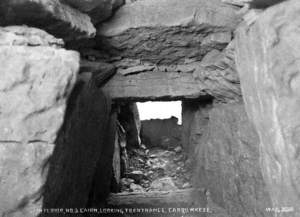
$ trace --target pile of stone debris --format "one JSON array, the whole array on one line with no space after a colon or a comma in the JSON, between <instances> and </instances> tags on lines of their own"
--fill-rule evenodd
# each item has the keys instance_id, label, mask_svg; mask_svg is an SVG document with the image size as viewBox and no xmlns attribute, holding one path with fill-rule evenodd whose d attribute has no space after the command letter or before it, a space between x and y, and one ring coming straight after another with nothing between
<instances>
[{"instance_id":1,"label":"pile of stone debris","mask_svg":"<svg viewBox=\"0 0 300 217\"><path fill-rule=\"evenodd\" d=\"M160 148L155 148L147 149L143 144L141 149L133 149L128 152L128 159L129 159L127 171L123 176L120 183L122 192L137 192L160 191L172 191L180 189L190 188L191 186L190 179L191 181L191 162L184 153L184 152L181 146L177 146L174 150L168 150Z\"/></svg>"}]
</instances>

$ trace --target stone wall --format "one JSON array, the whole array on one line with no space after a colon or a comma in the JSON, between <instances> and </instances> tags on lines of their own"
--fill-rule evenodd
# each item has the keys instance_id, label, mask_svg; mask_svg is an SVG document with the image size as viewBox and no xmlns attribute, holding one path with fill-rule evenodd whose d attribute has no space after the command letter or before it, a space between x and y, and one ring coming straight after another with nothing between
<instances>
[{"instance_id":1,"label":"stone wall","mask_svg":"<svg viewBox=\"0 0 300 217\"><path fill-rule=\"evenodd\" d=\"M113 108L111 100L101 89L101 84L106 77L114 74L115 70L109 65L102 64L101 68L93 73L93 75L88 82L78 81L69 99L64 124L59 132L54 151L49 162L49 170L43 193L44 199L43 208L69 208L102 207L110 189L113 167L112 167L115 137L117 111Z\"/></svg>"},{"instance_id":2,"label":"stone wall","mask_svg":"<svg viewBox=\"0 0 300 217\"><path fill-rule=\"evenodd\" d=\"M198 136L197 145L195 149L195 167L194 186L206 189L207 201L207 205L213 212L207 216L219 217L222 216L235 217L239 216L256 217L264 217L271 216L271 213L266 212L266 208L271 205L269 196L262 175L259 162L259 139L254 128L248 119L243 104L215 104L208 114L209 121L202 135L192 135L198 133L197 129L193 131L191 136ZM195 122L203 123L203 116L196 116ZM203 113L204 108L200 108L198 113Z\"/></svg>"},{"instance_id":3,"label":"stone wall","mask_svg":"<svg viewBox=\"0 0 300 217\"><path fill-rule=\"evenodd\" d=\"M62 48L62 41L57 39L43 31L37 29L17 26L15 27L0 28L0 66L0 101L1 101L0 112L0 214L6 216L36 216L41 208L42 200L41 190L46 178L47 172L46 163L53 150L55 141L57 137L57 133L62 125L66 106L66 100L71 91L76 79L76 74L79 68L79 56L77 52L72 51L68 51Z\"/></svg>"},{"instance_id":4,"label":"stone wall","mask_svg":"<svg viewBox=\"0 0 300 217\"><path fill-rule=\"evenodd\" d=\"M277 216L295 217L300 215L299 207L300 201L300 178L299 176L300 166L299 121L299 104L299 92L300 88L299 81L299 71L300 65L299 60L300 54L299 50L300 46L299 33L299 17L300 1L287 1L269 8L263 12L251 26L244 26L239 29L237 34L236 51L236 61L238 66L244 98L248 115L255 125L260 139L260 147L261 165L266 183L272 199L272 213Z\"/></svg>"},{"instance_id":5,"label":"stone wall","mask_svg":"<svg viewBox=\"0 0 300 217\"><path fill-rule=\"evenodd\" d=\"M168 119L157 119L145 120L141 121L141 137L142 143L146 145L146 147L156 147L169 148L171 149L181 145L181 129L182 129L180 125L178 125L178 119L174 117L172 117Z\"/></svg>"},{"instance_id":6,"label":"stone wall","mask_svg":"<svg viewBox=\"0 0 300 217\"><path fill-rule=\"evenodd\" d=\"M140 120L138 108L136 103L126 103L120 105L120 111L118 117L118 119L122 127L124 127L125 132L126 136L126 144L128 148L139 148L141 144L140 132L141 130L141 122Z\"/></svg>"},{"instance_id":7,"label":"stone wall","mask_svg":"<svg viewBox=\"0 0 300 217\"><path fill-rule=\"evenodd\" d=\"M188 101L187 100L182 102L182 145L185 150L189 155L189 156L193 157L193 154L198 145L199 141L202 137L207 127L209 119L209 112L212 106L212 101L210 100L202 101L200 102L192 100Z\"/></svg>"}]
</instances>

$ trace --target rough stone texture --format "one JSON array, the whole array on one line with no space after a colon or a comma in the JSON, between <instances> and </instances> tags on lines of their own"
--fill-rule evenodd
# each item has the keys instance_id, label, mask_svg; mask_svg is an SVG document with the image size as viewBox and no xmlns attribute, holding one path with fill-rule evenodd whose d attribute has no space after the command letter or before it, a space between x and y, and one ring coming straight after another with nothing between
<instances>
[{"instance_id":1,"label":"rough stone texture","mask_svg":"<svg viewBox=\"0 0 300 217\"><path fill-rule=\"evenodd\" d=\"M81 11L88 12L94 9L100 5L108 4L106 3L108 2L112 2L112 0L59 0L62 2L66 3L75 8L76 8Z\"/></svg>"},{"instance_id":2,"label":"rough stone texture","mask_svg":"<svg viewBox=\"0 0 300 217\"><path fill-rule=\"evenodd\" d=\"M276 214L278 216L286 216L290 217L299 216L300 192L300 178L299 174L300 166L299 122L300 118L299 86L300 52L299 28L300 22L299 16L300 5L300 1L294 0L274 6L266 10L259 18L253 26L240 28L237 35L237 51L236 58L241 79L241 83L248 114L255 125L260 137L261 163L263 170L263 174L272 197L273 207L278 208L278 211L287 211ZM288 207L286 210L282 207Z\"/></svg>"},{"instance_id":3,"label":"rough stone texture","mask_svg":"<svg viewBox=\"0 0 300 217\"><path fill-rule=\"evenodd\" d=\"M184 98L196 98L209 95L205 91L205 87L201 86L201 83L194 78L192 73L164 72L157 71L155 72L146 72L128 76L117 74L104 86L104 91L110 94L111 97L117 100L123 101L127 100L136 101L163 100L174 100Z\"/></svg>"},{"instance_id":4,"label":"rough stone texture","mask_svg":"<svg viewBox=\"0 0 300 217\"><path fill-rule=\"evenodd\" d=\"M124 4L124 0L61 0L59 1L64 2L81 11L84 12L88 13L91 17L94 24L96 24L107 19L108 18L112 16L114 10Z\"/></svg>"},{"instance_id":5,"label":"rough stone texture","mask_svg":"<svg viewBox=\"0 0 300 217\"><path fill-rule=\"evenodd\" d=\"M145 120L141 121L141 135L142 143L146 145L148 147L153 147L172 148L176 147L181 144L181 126L177 124L178 120L177 118L173 117L172 117L168 119L157 119Z\"/></svg>"},{"instance_id":6,"label":"rough stone texture","mask_svg":"<svg viewBox=\"0 0 300 217\"><path fill-rule=\"evenodd\" d=\"M98 157L95 174L94 175L92 188L90 189L89 202L88 207L105 207L105 201L111 191L111 187L113 175L113 156L114 152L115 136L117 128L117 111L111 111L109 118L109 124L106 129L102 131L105 137L101 145L102 150L100 156L97 156L95 152L94 156ZM95 147L100 144L94 143ZM95 133L99 132L95 130Z\"/></svg>"},{"instance_id":7,"label":"rough stone texture","mask_svg":"<svg viewBox=\"0 0 300 217\"><path fill-rule=\"evenodd\" d=\"M161 1L151 0L145 1L138 1L134 3L125 5L118 10L112 19L105 23L99 26L97 33L99 36L97 42L104 50L114 56L121 56L146 61L157 64L177 64L182 63L188 58L193 58L197 60L201 60L205 54L214 49L222 50L231 40L231 33L238 23L239 20L235 12L237 8L226 4L221 3L221 0L188 0L184 1L178 0L165 0Z\"/></svg>"},{"instance_id":8,"label":"rough stone texture","mask_svg":"<svg viewBox=\"0 0 300 217\"><path fill-rule=\"evenodd\" d=\"M107 81L111 79L111 77L115 75L116 71L116 69L114 65L103 62L82 61L81 61L80 68L80 73L77 80L86 83L90 83L88 82L93 81L96 86L98 87L102 87Z\"/></svg>"},{"instance_id":9,"label":"rough stone texture","mask_svg":"<svg viewBox=\"0 0 300 217\"><path fill-rule=\"evenodd\" d=\"M234 5L243 6L247 4L252 8L266 8L273 5L280 3L287 0L224 0L222 1Z\"/></svg>"},{"instance_id":10,"label":"rough stone texture","mask_svg":"<svg viewBox=\"0 0 300 217\"><path fill-rule=\"evenodd\" d=\"M126 132L126 143L127 148L139 148L141 144L140 134L141 124L141 123L138 110L137 105L136 103L127 103L121 106L120 107L120 112L118 116L118 119L120 123Z\"/></svg>"},{"instance_id":11,"label":"rough stone texture","mask_svg":"<svg viewBox=\"0 0 300 217\"><path fill-rule=\"evenodd\" d=\"M1 44L0 49L0 102L1 100L0 124L0 215L11 217L36 216L40 210L42 201L41 190L45 180L46 170L45 164L52 152L57 133L62 124L64 116L66 99L72 88L75 81L76 74L79 68L79 55L75 52L62 49L57 47L61 45L61 41L48 34L43 31L37 29L22 27L9 27L0 29Z\"/></svg>"},{"instance_id":12,"label":"rough stone texture","mask_svg":"<svg viewBox=\"0 0 300 217\"><path fill-rule=\"evenodd\" d=\"M251 7L260 8L266 8L273 5L286 1L287 0L251 0L250 5Z\"/></svg>"},{"instance_id":13,"label":"rough stone texture","mask_svg":"<svg viewBox=\"0 0 300 217\"><path fill-rule=\"evenodd\" d=\"M270 216L271 213L267 213L265 209L270 206L270 198L266 191L259 163L259 142L258 137L251 123L249 122L243 105L235 104L220 105L216 104L209 113L209 123L207 129L203 135L199 138L196 150L196 166L194 186L207 189L208 205L214 213L207 216L236 216L259 217ZM201 115L199 119L195 120L203 123Z\"/></svg>"},{"instance_id":14,"label":"rough stone texture","mask_svg":"<svg viewBox=\"0 0 300 217\"><path fill-rule=\"evenodd\" d=\"M246 5L247 3L251 1L252 0L222 0L222 2L229 4L230 4L242 7Z\"/></svg>"},{"instance_id":15,"label":"rough stone texture","mask_svg":"<svg viewBox=\"0 0 300 217\"><path fill-rule=\"evenodd\" d=\"M4 45L0 46L0 60L1 64L0 73L0 98L1 104L0 135L1 141L16 141L20 142L37 141L45 141L53 144L58 130L62 123L64 114L66 97L71 90L79 67L79 55L75 52L43 46L12 46L8 41L8 45ZM40 43L43 39L36 35L37 38L36 43ZM0 36L5 38L5 32ZM8 35L12 34L7 32Z\"/></svg>"},{"instance_id":16,"label":"rough stone texture","mask_svg":"<svg viewBox=\"0 0 300 217\"><path fill-rule=\"evenodd\" d=\"M273 5L280 3L287 0L221 0L226 3L235 5L240 6L244 6L248 4L252 8L262 8L260 9L266 8Z\"/></svg>"},{"instance_id":17,"label":"rough stone texture","mask_svg":"<svg viewBox=\"0 0 300 217\"><path fill-rule=\"evenodd\" d=\"M203 211L205 208L205 196L204 189L191 189L178 190L174 191L164 191L160 192L156 191L148 192L137 192L127 193L129 192L115 194L111 194L108 199L108 203L109 207L114 208L150 208L154 209L160 208L160 212L144 212L142 215L144 217L153 217L154 215L168 217L178 217L186 215L194 217L205 217L206 213ZM184 212L187 210L177 210L177 207L194 207L194 200L193 195L196 194L200 195L199 200L199 207L203 208L202 210L198 209L190 212ZM132 217L136 217L141 216L141 213L135 212L129 214ZM117 213L113 215L117 217L125 216ZM165 211L162 215L162 208L165 208Z\"/></svg>"},{"instance_id":18,"label":"rough stone texture","mask_svg":"<svg viewBox=\"0 0 300 217\"><path fill-rule=\"evenodd\" d=\"M122 180L121 179L122 170L121 165L121 148L119 142L119 133L117 132L115 136L114 148L113 161L112 165L113 169L113 176L111 192L119 192L120 190L120 185Z\"/></svg>"},{"instance_id":19,"label":"rough stone texture","mask_svg":"<svg viewBox=\"0 0 300 217\"><path fill-rule=\"evenodd\" d=\"M44 167L45 160L51 155L54 145L50 145L45 143L31 143L27 144L15 143L0 143L0 190L1 194L0 201L0 211L1 217L4 213L6 217L17 216L36 216L41 209L40 191L45 180L46 171Z\"/></svg>"},{"instance_id":20,"label":"rough stone texture","mask_svg":"<svg viewBox=\"0 0 300 217\"><path fill-rule=\"evenodd\" d=\"M59 0L2 0L0 4L0 26L15 25L26 25L43 29L55 36L67 40L76 39L84 37L93 37L96 31L88 15L84 14L77 10L67 5L60 3Z\"/></svg>"},{"instance_id":21,"label":"rough stone texture","mask_svg":"<svg viewBox=\"0 0 300 217\"><path fill-rule=\"evenodd\" d=\"M46 141L52 144L56 138L56 134L63 120L66 97L70 91L73 83L75 82L75 74L79 66L79 59L77 53L68 51L61 49L55 49L50 47L4 46L0 46L0 60L1 64L0 73L0 94L1 104L0 135L1 141L20 141L24 142L33 141Z\"/></svg>"},{"instance_id":22,"label":"rough stone texture","mask_svg":"<svg viewBox=\"0 0 300 217\"><path fill-rule=\"evenodd\" d=\"M104 86L104 90L110 93L111 97L118 100L140 100L144 101L151 100L173 100L186 98L213 97L220 101L237 101L241 100L241 94L239 80L234 61L234 47L232 42L223 51L213 50L204 56L201 63L191 59L184 64L174 65L162 65L158 66L150 63L142 63L138 60L126 59L121 59L112 63L117 67L117 74Z\"/></svg>"},{"instance_id":23,"label":"rough stone texture","mask_svg":"<svg viewBox=\"0 0 300 217\"><path fill-rule=\"evenodd\" d=\"M78 81L69 99L64 124L59 133L55 148L52 156L49 162L49 171L43 194L44 198L43 208L71 208L86 207L90 206L95 207L95 203L100 207L109 192L109 186L111 182L113 168L112 166L115 138L115 112L112 111L111 100L105 95L101 89L102 80L112 73L112 68L108 66L100 71L95 72L90 80L86 84L82 81Z\"/></svg>"},{"instance_id":24,"label":"rough stone texture","mask_svg":"<svg viewBox=\"0 0 300 217\"><path fill-rule=\"evenodd\" d=\"M182 135L182 145L185 150L189 155L189 156L193 158L195 151L195 150L198 145L199 141L203 135L206 130L207 125L209 120L209 112L212 106L210 101L205 101L201 102L190 100L186 100L182 102Z\"/></svg>"},{"instance_id":25,"label":"rough stone texture","mask_svg":"<svg viewBox=\"0 0 300 217\"><path fill-rule=\"evenodd\" d=\"M163 177L165 178L161 178L156 180L151 183L150 188L151 191L173 191L178 190L178 189L174 183L171 177Z\"/></svg>"},{"instance_id":26,"label":"rough stone texture","mask_svg":"<svg viewBox=\"0 0 300 217\"><path fill-rule=\"evenodd\" d=\"M58 39L42 30L34 28L31 28L23 26L10 26L6 27L0 28L0 45L19 46L40 46L57 47L61 47L65 44L64 43L62 39Z\"/></svg>"},{"instance_id":27,"label":"rough stone texture","mask_svg":"<svg viewBox=\"0 0 300 217\"><path fill-rule=\"evenodd\" d=\"M241 101L241 96L240 83L234 59L234 45L232 41L222 52L216 51L218 50L213 50L205 55L200 64L201 67L197 67L194 72L194 76L196 80L200 81L206 87L206 91L209 95L214 97L216 100L225 102L234 101Z\"/></svg>"}]
</instances>

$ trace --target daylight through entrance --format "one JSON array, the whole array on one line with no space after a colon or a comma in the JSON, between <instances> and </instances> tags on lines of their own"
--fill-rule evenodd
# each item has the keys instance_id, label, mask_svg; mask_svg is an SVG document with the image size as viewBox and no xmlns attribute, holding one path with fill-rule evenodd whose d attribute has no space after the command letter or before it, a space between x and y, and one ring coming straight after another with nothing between
<instances>
[{"instance_id":1,"label":"daylight through entrance","mask_svg":"<svg viewBox=\"0 0 300 217\"><path fill-rule=\"evenodd\" d=\"M182 120L181 116L182 110L181 101L172 101L162 102L148 101L150 102L138 103L137 102L137 106L139 111L140 118L141 120L158 119L164 119L171 118L172 116L177 118L178 120L178 124L182 124Z\"/></svg>"},{"instance_id":2,"label":"daylight through entrance","mask_svg":"<svg viewBox=\"0 0 300 217\"><path fill-rule=\"evenodd\" d=\"M119 142L121 150L121 175L117 192L146 192L169 191L176 191L191 188L190 178L191 176L191 171L188 167L190 166L185 152L182 145L181 106L181 101L172 101L168 102L151 102L137 103L137 107L139 119L135 118L138 126L139 144L132 145L133 138L129 138L135 134L128 135L127 123L122 118L122 111L119 117ZM133 102L131 108L135 107ZM128 118L128 111L126 116Z\"/></svg>"}]
</instances>

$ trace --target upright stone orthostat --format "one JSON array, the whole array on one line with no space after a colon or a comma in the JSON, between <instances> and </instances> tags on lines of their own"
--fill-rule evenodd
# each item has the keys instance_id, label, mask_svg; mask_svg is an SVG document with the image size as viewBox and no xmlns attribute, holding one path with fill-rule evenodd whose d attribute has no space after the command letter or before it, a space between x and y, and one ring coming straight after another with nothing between
<instances>
[{"instance_id":1,"label":"upright stone orthostat","mask_svg":"<svg viewBox=\"0 0 300 217\"><path fill-rule=\"evenodd\" d=\"M76 74L79 68L79 55L75 52L71 51L67 51L61 48L63 42L40 30L32 28L22 27L12 27L0 28L0 139L0 195L6 195L0 197L0 216L36 216L41 208L40 192L47 170L44 166L46 161L52 152L57 133L63 122L66 100L76 80Z\"/></svg>"},{"instance_id":2,"label":"upright stone orthostat","mask_svg":"<svg viewBox=\"0 0 300 217\"><path fill-rule=\"evenodd\" d=\"M240 28L237 33L236 52L236 59L241 81L242 90L248 114L255 125L260 138L261 166L263 170L263 174L270 192L273 204L271 212L276 212L278 216L294 217L299 216L300 192L300 82L300 34L299 30L300 20L300 2L296 0L292 0L269 8L259 17L255 24L249 27L245 26Z\"/></svg>"},{"instance_id":3,"label":"upright stone orthostat","mask_svg":"<svg viewBox=\"0 0 300 217\"><path fill-rule=\"evenodd\" d=\"M212 109L208 111L208 106L200 108L196 113L194 122L191 128L191 133L190 137L196 141L191 145L197 144L194 153L196 162L193 186L207 189L207 205L212 212L206 216L210 217L235 217L239 216L256 217L271 217L270 213L266 212L265 207L270 206L270 198L266 189L259 163L259 145L258 137L253 126L247 116L243 104L239 103L229 103L225 104L214 104ZM203 120L203 115L208 115L207 125L201 135L199 124L206 124ZM194 200L197 201L197 196Z\"/></svg>"}]
</instances>

